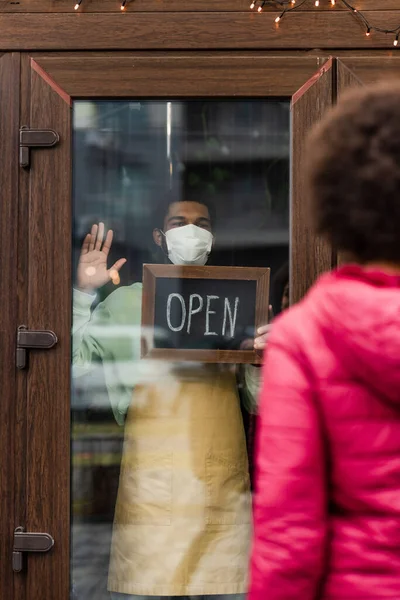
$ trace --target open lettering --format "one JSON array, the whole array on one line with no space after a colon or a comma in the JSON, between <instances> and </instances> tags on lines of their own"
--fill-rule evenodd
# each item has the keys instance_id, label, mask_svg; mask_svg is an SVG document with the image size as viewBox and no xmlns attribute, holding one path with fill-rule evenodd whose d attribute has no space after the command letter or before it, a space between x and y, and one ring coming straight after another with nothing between
<instances>
[{"instance_id":1,"label":"open lettering","mask_svg":"<svg viewBox=\"0 0 400 600\"><path fill-rule=\"evenodd\" d=\"M240 302L238 297L231 298L212 295L207 295L203 298L201 295L196 293L190 294L187 307L184 297L178 293L170 293L167 300L166 309L166 316L169 329L174 332L179 332L184 331L190 335L195 319L197 325L201 324L204 336L216 336L221 333L223 337L234 338Z\"/></svg>"}]
</instances>

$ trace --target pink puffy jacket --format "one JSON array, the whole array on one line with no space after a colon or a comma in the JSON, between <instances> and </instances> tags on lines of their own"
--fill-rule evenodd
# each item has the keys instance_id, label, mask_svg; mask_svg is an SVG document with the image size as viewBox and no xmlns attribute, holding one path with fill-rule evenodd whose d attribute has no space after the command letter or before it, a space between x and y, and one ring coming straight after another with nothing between
<instances>
[{"instance_id":1,"label":"pink puffy jacket","mask_svg":"<svg viewBox=\"0 0 400 600\"><path fill-rule=\"evenodd\" d=\"M281 317L273 328L267 352L258 428L255 509L255 536L251 564L250 600L357 600L400 599L400 277L355 267L345 267L336 272L323 276L303 301Z\"/></svg>"}]
</instances>

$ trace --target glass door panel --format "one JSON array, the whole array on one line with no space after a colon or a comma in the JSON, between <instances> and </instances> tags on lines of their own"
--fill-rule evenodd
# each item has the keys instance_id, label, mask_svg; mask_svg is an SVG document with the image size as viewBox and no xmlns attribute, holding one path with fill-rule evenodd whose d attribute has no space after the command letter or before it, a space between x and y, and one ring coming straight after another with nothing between
<instances>
[{"instance_id":1,"label":"glass door panel","mask_svg":"<svg viewBox=\"0 0 400 600\"><path fill-rule=\"evenodd\" d=\"M142 271L144 263L271 268L270 303L275 314L287 305L289 274L289 225L290 117L288 100L146 100L133 98L128 100L76 100L73 104L73 274L72 399L72 598L87 600L130 599L130 595L153 596L245 595L251 518L252 436L260 376L260 367L252 364L219 364L141 358ZM191 312L193 323L200 310L198 304Z\"/></svg>"}]
</instances>

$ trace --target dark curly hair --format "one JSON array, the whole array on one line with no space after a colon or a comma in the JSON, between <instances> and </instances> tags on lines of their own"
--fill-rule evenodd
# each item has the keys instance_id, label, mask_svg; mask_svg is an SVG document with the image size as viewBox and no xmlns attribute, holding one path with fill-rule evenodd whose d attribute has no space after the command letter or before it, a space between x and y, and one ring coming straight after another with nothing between
<instances>
[{"instance_id":1,"label":"dark curly hair","mask_svg":"<svg viewBox=\"0 0 400 600\"><path fill-rule=\"evenodd\" d=\"M168 212L170 205L177 202L186 201L198 202L200 204L205 205L209 212L211 222L214 226L215 216L214 205L194 196L190 196L187 198L182 198L177 194L171 192L165 194L158 202L154 208L153 213L152 227L157 227L163 230L164 224L164 220Z\"/></svg>"},{"instance_id":2,"label":"dark curly hair","mask_svg":"<svg viewBox=\"0 0 400 600\"><path fill-rule=\"evenodd\" d=\"M313 216L317 230L330 240L334 248L344 252L357 261L363 263L378 261L400 263L400 83L388 82L359 88L343 94L338 104L311 133L306 155L306 171Z\"/></svg>"}]
</instances>

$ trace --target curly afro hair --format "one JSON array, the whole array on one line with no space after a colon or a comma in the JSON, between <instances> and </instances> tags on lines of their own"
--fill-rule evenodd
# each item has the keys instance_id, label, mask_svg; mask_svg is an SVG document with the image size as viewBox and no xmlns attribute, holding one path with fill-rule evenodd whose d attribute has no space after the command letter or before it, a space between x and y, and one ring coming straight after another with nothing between
<instances>
[{"instance_id":1,"label":"curly afro hair","mask_svg":"<svg viewBox=\"0 0 400 600\"><path fill-rule=\"evenodd\" d=\"M400 263L400 83L388 82L355 89L344 94L337 105L311 133L306 155L306 170L312 209L317 231L329 239L335 248L346 253L360 263L377 262Z\"/></svg>"}]
</instances>

